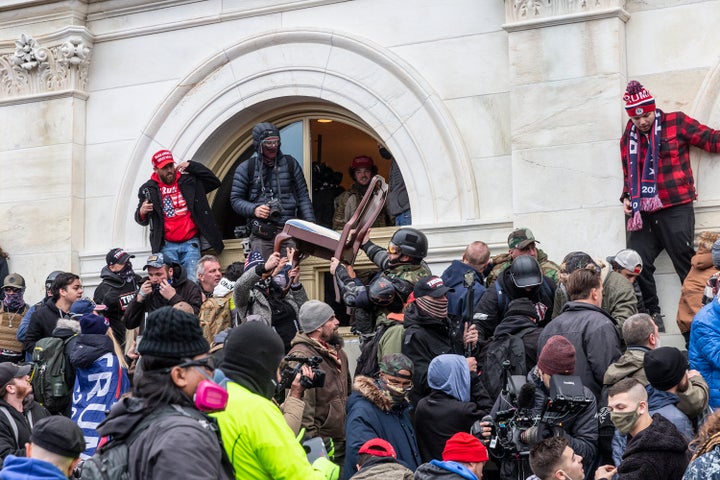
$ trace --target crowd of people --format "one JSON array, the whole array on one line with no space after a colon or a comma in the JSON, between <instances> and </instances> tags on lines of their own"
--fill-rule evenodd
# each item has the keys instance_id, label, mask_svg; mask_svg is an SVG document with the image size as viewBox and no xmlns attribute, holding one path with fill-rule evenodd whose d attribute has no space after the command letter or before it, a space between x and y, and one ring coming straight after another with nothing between
<instances>
[{"instance_id":1,"label":"crowd of people","mask_svg":"<svg viewBox=\"0 0 720 480\"><path fill-rule=\"evenodd\" d=\"M216 255L223 251L222 237L208 205L207 194L221 185L216 176L198 161L176 162L170 150L160 150L152 156L153 175L138 191L137 224L148 226L152 253L137 272L130 253L120 247L109 250L93 298L86 297L78 274L53 270L46 279L44 298L33 306L25 302L25 281L21 274L4 271L0 327L0 478L108 478L171 478L304 479L612 479L681 479L720 478L720 389L720 299L720 233L702 231L694 241L692 202L695 196L687 146L720 151L720 134L679 112L663 113L640 83L629 82L624 99L630 119L620 144L625 185L620 199L628 219L628 247L601 260L578 249L553 262L528 227L510 232L507 253L492 256L487 244L477 239L442 272L433 272L426 260L430 246L424 232L412 226L407 193L392 154L379 145L381 157L392 161L388 202L373 225L399 225L386 246L376 245L366 230L359 246L376 269L361 276L337 257L329 261L330 275L351 315L361 349L353 372L333 306L309 297L302 284L299 246L290 238L276 251L275 238L289 218L315 221L307 186L295 159L282 153L279 129L267 122L253 128L255 154L234 172L231 207L249 222L249 246L244 261L223 265ZM660 344L665 327L653 278L655 257L666 249L683 284L676 318L688 351ZM334 200L333 226L341 229L352 215L377 170L372 158L361 154L349 164L353 186ZM7 267L7 254L0 249L0 266Z\"/></svg>"}]
</instances>

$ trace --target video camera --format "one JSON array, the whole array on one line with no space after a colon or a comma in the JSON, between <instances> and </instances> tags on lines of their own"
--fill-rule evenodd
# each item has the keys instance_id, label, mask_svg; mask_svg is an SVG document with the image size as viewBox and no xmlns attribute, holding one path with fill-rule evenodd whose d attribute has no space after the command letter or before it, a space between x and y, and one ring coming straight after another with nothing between
<instances>
[{"instance_id":1,"label":"video camera","mask_svg":"<svg viewBox=\"0 0 720 480\"><path fill-rule=\"evenodd\" d=\"M565 375L551 375L549 396L539 413L535 407L535 385L521 375L511 375L507 377L505 389L501 392L501 408L494 418L487 416L474 424L471 433L482 440L480 422L493 422L492 436L488 446L495 456L499 458L510 456L517 458L528 455L533 442L524 437L524 431L535 440L547 433L557 436L563 435L562 425L564 421L578 413L591 403L591 399L586 396L580 377ZM509 362L505 362L502 367L507 368Z\"/></svg>"},{"instance_id":2,"label":"video camera","mask_svg":"<svg viewBox=\"0 0 720 480\"><path fill-rule=\"evenodd\" d=\"M308 358L289 355L283 358L285 362L296 362L294 368L288 365L284 367L281 373L281 379L276 388L277 393L282 392L287 389L289 389L297 374L300 372L303 365L307 365L312 369L313 379L303 374L300 379L300 383L305 389L318 388L322 388L325 383L326 373L317 367L322 363L322 357L318 356L313 356Z\"/></svg>"}]
</instances>

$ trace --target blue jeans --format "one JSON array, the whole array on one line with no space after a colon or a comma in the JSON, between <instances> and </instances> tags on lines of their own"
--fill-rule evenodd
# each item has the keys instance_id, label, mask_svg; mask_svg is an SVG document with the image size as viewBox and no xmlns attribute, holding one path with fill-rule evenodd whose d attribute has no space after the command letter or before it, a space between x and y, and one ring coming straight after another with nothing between
<instances>
[{"instance_id":1,"label":"blue jeans","mask_svg":"<svg viewBox=\"0 0 720 480\"><path fill-rule=\"evenodd\" d=\"M188 280L196 282L196 269L197 263L201 256L200 247L200 243L198 238L192 238L192 239L178 243L166 241L161 253L165 256L165 261L180 264L186 271Z\"/></svg>"},{"instance_id":2,"label":"blue jeans","mask_svg":"<svg viewBox=\"0 0 720 480\"><path fill-rule=\"evenodd\" d=\"M398 226L406 226L411 225L412 220L411 217L411 210L409 209L403 212L402 212L396 216L395 217L395 225Z\"/></svg>"}]
</instances>

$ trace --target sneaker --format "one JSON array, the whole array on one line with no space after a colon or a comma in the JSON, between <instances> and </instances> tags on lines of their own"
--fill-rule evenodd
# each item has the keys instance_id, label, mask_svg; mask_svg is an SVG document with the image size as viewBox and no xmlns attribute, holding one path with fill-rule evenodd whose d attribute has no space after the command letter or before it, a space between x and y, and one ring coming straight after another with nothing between
<instances>
[{"instance_id":1,"label":"sneaker","mask_svg":"<svg viewBox=\"0 0 720 480\"><path fill-rule=\"evenodd\" d=\"M659 333L665 333L666 329L665 330L664 320L663 322L664 315L659 312L655 312L657 313L652 314L652 318L656 325L657 325Z\"/></svg>"}]
</instances>

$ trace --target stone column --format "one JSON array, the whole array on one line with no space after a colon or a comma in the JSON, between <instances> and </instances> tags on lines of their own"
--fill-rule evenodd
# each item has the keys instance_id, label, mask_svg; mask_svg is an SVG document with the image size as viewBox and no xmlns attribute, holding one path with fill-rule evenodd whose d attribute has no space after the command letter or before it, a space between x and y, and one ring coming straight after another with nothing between
<instances>
[{"instance_id":1,"label":"stone column","mask_svg":"<svg viewBox=\"0 0 720 480\"><path fill-rule=\"evenodd\" d=\"M503 27L509 34L510 87L514 226L529 226L539 240L551 259L559 263L568 251L582 249L594 256L609 255L624 246L623 214L618 199L621 193L622 173L618 150L618 141L626 119L622 117L621 99L626 80L625 41L625 23L629 17L621 0L506 0L506 23Z\"/></svg>"},{"instance_id":2,"label":"stone column","mask_svg":"<svg viewBox=\"0 0 720 480\"><path fill-rule=\"evenodd\" d=\"M3 248L11 254L11 269L24 275L29 286L27 300L37 300L41 293L41 285L49 272L55 269L77 271L79 250L83 249L85 178L84 172L86 91L92 42L92 37L84 27L67 27L47 36L35 38L27 34L21 34L11 42L0 43L0 121L2 128L0 139L0 158L2 181L0 192L0 236Z\"/></svg>"}]
</instances>

